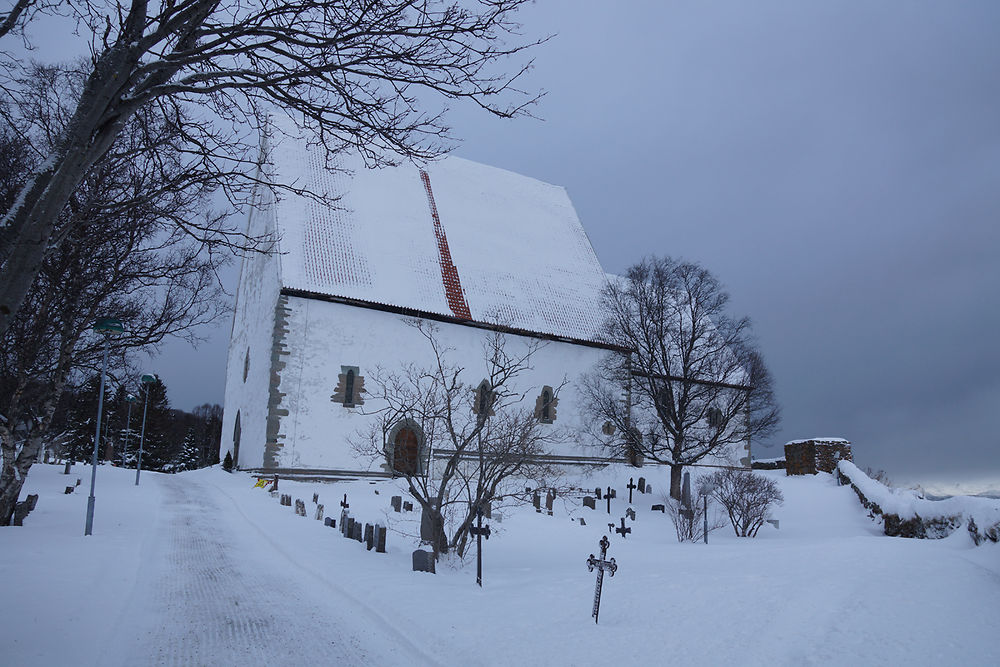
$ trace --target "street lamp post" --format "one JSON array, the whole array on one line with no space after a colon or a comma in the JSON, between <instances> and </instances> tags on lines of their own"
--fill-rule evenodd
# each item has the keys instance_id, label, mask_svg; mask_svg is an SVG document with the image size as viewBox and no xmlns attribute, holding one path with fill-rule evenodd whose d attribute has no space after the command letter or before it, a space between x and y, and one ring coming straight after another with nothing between
<instances>
[{"instance_id":1,"label":"street lamp post","mask_svg":"<svg viewBox=\"0 0 1000 667\"><path fill-rule=\"evenodd\" d=\"M699 494L702 495L704 502L703 514L704 526L704 543L708 545L708 518L707 505L709 496L715 491L715 485L706 481L701 486L699 490Z\"/></svg>"},{"instance_id":2,"label":"street lamp post","mask_svg":"<svg viewBox=\"0 0 1000 667\"><path fill-rule=\"evenodd\" d=\"M135 400L135 396L130 393L126 395L126 400L128 404L127 417L126 432L124 442L122 449L122 467L126 468L126 460L127 448L130 435L130 417L132 406Z\"/></svg>"},{"instance_id":3,"label":"street lamp post","mask_svg":"<svg viewBox=\"0 0 1000 667\"><path fill-rule=\"evenodd\" d=\"M157 378L156 374L145 374L141 376L141 381L145 388L144 406L143 413L143 418L140 441L140 446L137 458L137 463L135 485L138 486L140 477L142 455L143 451L146 422L146 418L148 405L148 397L149 385L156 382Z\"/></svg>"},{"instance_id":4,"label":"street lamp post","mask_svg":"<svg viewBox=\"0 0 1000 667\"><path fill-rule=\"evenodd\" d=\"M105 380L110 344L110 334L115 333L122 333L124 329L122 324L119 320L110 318L100 318L95 324L94 330L104 335L104 344L97 419L96 424L94 449L92 459L92 470L90 492L87 510L85 530L85 537L92 534L95 504L96 469L97 471L99 445L105 386Z\"/></svg>"}]
</instances>

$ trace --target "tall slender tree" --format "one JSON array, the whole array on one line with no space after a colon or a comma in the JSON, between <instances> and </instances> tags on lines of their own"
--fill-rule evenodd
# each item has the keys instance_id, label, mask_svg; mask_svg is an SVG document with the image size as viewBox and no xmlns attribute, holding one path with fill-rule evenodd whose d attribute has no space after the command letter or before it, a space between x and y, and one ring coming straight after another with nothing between
<instances>
[{"instance_id":1,"label":"tall slender tree","mask_svg":"<svg viewBox=\"0 0 1000 667\"><path fill-rule=\"evenodd\" d=\"M601 298L606 317L602 336L624 351L610 355L585 384L586 401L598 424L605 424L605 432L594 434L619 453L641 455L670 468L670 496L680 500L683 467L773 432L779 422L779 410L774 397L771 377L752 339L749 319L732 317L727 310L729 296L718 280L700 265L667 257L650 257L630 268L624 277L610 281Z\"/></svg>"}]
</instances>

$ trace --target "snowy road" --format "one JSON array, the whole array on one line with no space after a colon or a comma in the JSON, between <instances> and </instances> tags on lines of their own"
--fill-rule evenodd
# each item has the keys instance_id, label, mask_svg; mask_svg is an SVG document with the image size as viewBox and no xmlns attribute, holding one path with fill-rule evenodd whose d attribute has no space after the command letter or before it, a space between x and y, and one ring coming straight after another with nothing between
<instances>
[{"instance_id":1,"label":"snowy road","mask_svg":"<svg viewBox=\"0 0 1000 667\"><path fill-rule=\"evenodd\" d=\"M163 487L163 503L154 540L147 550L153 555L145 567L154 576L141 576L124 616L137 621L125 623L124 635L113 642L122 647L122 655L106 655L111 663L134 665L189 665L244 664L248 665L433 664L433 660L400 634L334 587L325 578L314 576L281 546L274 543L220 488L184 476L159 476L153 479Z\"/></svg>"}]
</instances>

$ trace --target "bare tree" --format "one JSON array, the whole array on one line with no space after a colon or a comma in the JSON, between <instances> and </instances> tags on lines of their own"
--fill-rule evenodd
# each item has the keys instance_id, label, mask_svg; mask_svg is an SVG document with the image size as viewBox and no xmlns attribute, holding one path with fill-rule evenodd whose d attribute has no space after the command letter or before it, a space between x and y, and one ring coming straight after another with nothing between
<instances>
[{"instance_id":1,"label":"bare tree","mask_svg":"<svg viewBox=\"0 0 1000 667\"><path fill-rule=\"evenodd\" d=\"M430 0L184 0L154 3L138 0L122 4L100 0L17 0L8 12L0 14L0 40L29 39L31 26L42 16L57 14L74 19L79 33L89 37L91 55L82 89L75 96L65 123L0 224L6 230L0 252L0 335L11 324L57 235L59 215L92 166L109 150L129 119L144 109L176 125L191 156L205 166L205 174L239 205L249 193L263 113L273 107L285 111L295 122L310 129L329 153L353 146L374 163L409 157L430 157L443 151L449 139L444 117L448 101L465 100L499 117L521 114L537 97L514 87L531 62L510 65L509 60L531 45L518 36L513 14L529 0L485 0L462 4ZM8 103L0 109L11 125L28 134L35 120L24 112L24 66L8 49L0 51L1 83Z\"/></svg>"},{"instance_id":2,"label":"bare tree","mask_svg":"<svg viewBox=\"0 0 1000 667\"><path fill-rule=\"evenodd\" d=\"M626 457L642 456L670 467L670 497L680 500L683 467L695 464L711 454L724 453L736 444L765 436L776 428L779 418L768 372L759 353L754 349L748 318L733 319L725 310L729 297L715 277L697 264L654 256L630 268L625 277L609 282L601 299L606 315L603 338L625 351L611 355L582 385L587 407L604 429L597 437Z\"/></svg>"},{"instance_id":3,"label":"bare tree","mask_svg":"<svg viewBox=\"0 0 1000 667\"><path fill-rule=\"evenodd\" d=\"M730 469L715 472L707 479L714 487L713 496L726 510L736 535L740 537L754 537L769 515L773 506L783 502L783 497L776 483L765 476L744 470Z\"/></svg>"},{"instance_id":4,"label":"bare tree","mask_svg":"<svg viewBox=\"0 0 1000 667\"><path fill-rule=\"evenodd\" d=\"M194 339L194 328L213 320L225 310L214 273L219 259L169 221L173 218L196 220L206 206L206 192L197 187L175 191L150 190L157 196L142 197L143 188L161 176L170 181L171 170L184 167L171 161L169 151L161 151L159 160L146 161L135 158L142 150L108 154L91 169L60 215L74 219L65 238L44 258L39 275L26 296L26 304L0 338L0 449L0 525L7 524L25 477L45 441L64 390L100 368L103 341L91 332L95 319L112 314L125 323L127 332L113 340L111 370L128 370L131 352L158 344L167 335L179 335ZM157 126L147 127L142 116L134 116L120 142L127 148L160 138ZM138 204L122 210L120 200L129 196Z\"/></svg>"},{"instance_id":5,"label":"bare tree","mask_svg":"<svg viewBox=\"0 0 1000 667\"><path fill-rule=\"evenodd\" d=\"M353 448L406 479L411 494L433 526L432 546L436 557L444 550L453 549L463 556L477 511L485 503L501 503L523 492L525 479L550 480L556 473L538 459L557 434L549 426L543 426L537 411L523 407L525 394L517 388L518 382L530 368L531 359L542 344L535 340L513 352L504 334L496 332L489 335L482 351L488 374L477 385L465 382L466 370L448 360L453 350L442 345L437 325L421 320L409 322L426 340L433 355L430 367L408 366L399 372L378 371L366 381L372 383L368 413L375 418L370 428L358 436ZM410 449L411 434L423 444L418 449Z\"/></svg>"}]
</instances>

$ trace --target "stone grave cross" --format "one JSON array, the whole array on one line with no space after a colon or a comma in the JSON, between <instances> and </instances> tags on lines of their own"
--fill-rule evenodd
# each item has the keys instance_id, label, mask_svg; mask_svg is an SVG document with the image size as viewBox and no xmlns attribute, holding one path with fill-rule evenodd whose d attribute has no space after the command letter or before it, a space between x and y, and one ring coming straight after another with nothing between
<instances>
[{"instance_id":1,"label":"stone grave cross","mask_svg":"<svg viewBox=\"0 0 1000 667\"><path fill-rule=\"evenodd\" d=\"M629 491L629 504L633 503L633 489L639 488L635 484L633 478L630 477L629 483L627 487Z\"/></svg>"},{"instance_id":2,"label":"stone grave cross","mask_svg":"<svg viewBox=\"0 0 1000 667\"><path fill-rule=\"evenodd\" d=\"M625 517L621 517L621 527L615 528L615 532L619 533L624 540L626 537L626 535L632 532L631 528L625 526Z\"/></svg>"},{"instance_id":3,"label":"stone grave cross","mask_svg":"<svg viewBox=\"0 0 1000 667\"><path fill-rule=\"evenodd\" d=\"M588 571L592 572L596 568L598 569L592 614L595 620L595 625L598 621L600 602L603 583L604 572L607 570L610 574L609 576L614 576L617 569L617 565L614 558L606 559L606 553L610 544L607 536L603 536L599 544L601 548L601 555L599 559L591 553L587 561Z\"/></svg>"},{"instance_id":4,"label":"stone grave cross","mask_svg":"<svg viewBox=\"0 0 1000 667\"><path fill-rule=\"evenodd\" d=\"M609 486L605 495L607 503L607 513L610 514L610 507L612 496L612 490L610 486Z\"/></svg>"},{"instance_id":5,"label":"stone grave cross","mask_svg":"<svg viewBox=\"0 0 1000 667\"><path fill-rule=\"evenodd\" d=\"M343 499L340 503L340 506L345 509L349 508L349 504L347 501L347 495L345 492Z\"/></svg>"}]
</instances>

